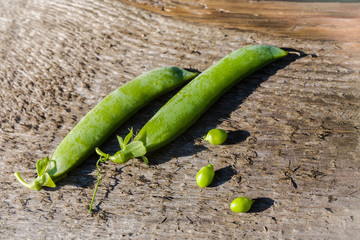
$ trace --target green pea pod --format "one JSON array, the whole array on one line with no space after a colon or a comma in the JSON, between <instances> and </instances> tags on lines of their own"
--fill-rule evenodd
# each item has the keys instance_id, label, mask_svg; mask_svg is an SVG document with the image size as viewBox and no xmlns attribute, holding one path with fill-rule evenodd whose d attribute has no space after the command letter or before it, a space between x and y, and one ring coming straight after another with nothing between
<instances>
[{"instance_id":1,"label":"green pea pod","mask_svg":"<svg viewBox=\"0 0 360 240\"><path fill-rule=\"evenodd\" d=\"M274 61L287 55L286 51L275 47L264 45L255 45L242 48L233 52L228 55L203 72L184 87L172 98L147 122L134 139L140 147L146 148L146 152L154 151L162 147L175 139L193 124L217 99L238 82L255 71ZM130 159L125 156L132 156L128 154L116 154L112 157L114 161L124 163Z\"/></svg>"},{"instance_id":2,"label":"green pea pod","mask_svg":"<svg viewBox=\"0 0 360 240\"><path fill-rule=\"evenodd\" d=\"M198 74L174 67L163 67L152 70L141 75L111 93L100 102L85 116L80 121L68 134L57 147L50 158L40 159L37 163L37 171L38 177L30 183L25 182L17 171L15 175L19 182L30 189L39 190L44 186L55 187L55 182L65 177L67 173L91 155L96 147L102 144L120 125L141 108L157 97L179 86L195 77ZM130 146L125 147L127 141L123 147L134 153L124 154L128 158L135 157L140 154L144 155L147 152L143 150L136 151L136 147L134 143Z\"/></svg>"}]
</instances>

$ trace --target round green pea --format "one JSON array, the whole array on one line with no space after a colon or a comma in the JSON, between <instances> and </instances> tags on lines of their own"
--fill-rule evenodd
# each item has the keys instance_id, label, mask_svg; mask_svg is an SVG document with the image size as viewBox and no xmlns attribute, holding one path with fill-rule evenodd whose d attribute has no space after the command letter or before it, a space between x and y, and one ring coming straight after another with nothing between
<instances>
[{"instance_id":1,"label":"round green pea","mask_svg":"<svg viewBox=\"0 0 360 240\"><path fill-rule=\"evenodd\" d=\"M238 197L232 201L230 205L230 209L235 212L240 213L248 212L250 209L254 201L254 200L249 199L246 197Z\"/></svg>"},{"instance_id":2,"label":"round green pea","mask_svg":"<svg viewBox=\"0 0 360 240\"><path fill-rule=\"evenodd\" d=\"M227 135L226 131L219 129L211 129L208 133L206 137L205 136L205 140L209 142L210 144L215 145L219 145L223 143L227 140Z\"/></svg>"},{"instance_id":3,"label":"round green pea","mask_svg":"<svg viewBox=\"0 0 360 240\"><path fill-rule=\"evenodd\" d=\"M209 164L209 165L202 167L198 172L196 176L196 181L198 185L198 186L202 187L206 187L212 183L215 173L214 169L212 164Z\"/></svg>"}]
</instances>

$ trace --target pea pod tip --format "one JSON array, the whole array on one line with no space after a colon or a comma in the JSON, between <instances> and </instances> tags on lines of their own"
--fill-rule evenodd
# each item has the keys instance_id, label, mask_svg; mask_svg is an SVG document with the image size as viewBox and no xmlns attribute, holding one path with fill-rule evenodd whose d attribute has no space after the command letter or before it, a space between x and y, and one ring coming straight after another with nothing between
<instances>
[{"instance_id":1,"label":"pea pod tip","mask_svg":"<svg viewBox=\"0 0 360 240\"><path fill-rule=\"evenodd\" d=\"M271 47L270 49L272 54L275 59L278 59L284 57L288 55L288 52L280 48L275 47Z\"/></svg>"}]
</instances>

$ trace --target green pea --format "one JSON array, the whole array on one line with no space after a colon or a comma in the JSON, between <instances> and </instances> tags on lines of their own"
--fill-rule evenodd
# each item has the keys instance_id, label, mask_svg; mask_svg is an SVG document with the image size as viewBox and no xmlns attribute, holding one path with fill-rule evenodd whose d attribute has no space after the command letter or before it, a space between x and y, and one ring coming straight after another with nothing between
<instances>
[{"instance_id":1,"label":"green pea","mask_svg":"<svg viewBox=\"0 0 360 240\"><path fill-rule=\"evenodd\" d=\"M250 209L254 201L254 200L249 199L246 197L238 197L232 201L230 205L230 209L235 212L240 213L248 212Z\"/></svg>"},{"instance_id":2,"label":"green pea","mask_svg":"<svg viewBox=\"0 0 360 240\"><path fill-rule=\"evenodd\" d=\"M219 145L224 143L227 139L227 135L226 131L225 131L221 129L211 129L208 133L206 137L205 136L205 140L209 142L210 144L215 145Z\"/></svg>"},{"instance_id":3,"label":"green pea","mask_svg":"<svg viewBox=\"0 0 360 240\"><path fill-rule=\"evenodd\" d=\"M46 157L37 161L37 169L38 177L30 183L28 183L22 179L19 172L15 172L15 176L19 182L30 189L39 190L44 186L55 187L55 182L63 178L72 169L78 165L93 153L96 147L103 143L122 123L144 106L157 97L181 85L185 82L195 77L197 74L175 67L162 67L147 72L139 76L111 93L101 101L85 116L81 120L67 135L58 146L50 158ZM127 148L134 149L134 144ZM135 155L127 155L132 158ZM142 151L142 155L147 152Z\"/></svg>"},{"instance_id":4,"label":"green pea","mask_svg":"<svg viewBox=\"0 0 360 240\"><path fill-rule=\"evenodd\" d=\"M202 187L206 187L210 185L213 180L215 174L212 163L211 165L210 163L209 165L202 167L198 172L196 176L196 181L198 185L198 186Z\"/></svg>"}]
</instances>

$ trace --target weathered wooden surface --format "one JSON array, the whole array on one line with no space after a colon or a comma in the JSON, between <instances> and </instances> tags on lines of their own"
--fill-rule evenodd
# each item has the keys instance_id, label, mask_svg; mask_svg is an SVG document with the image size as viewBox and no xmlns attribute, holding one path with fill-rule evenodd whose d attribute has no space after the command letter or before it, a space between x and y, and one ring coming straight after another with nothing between
<instances>
[{"instance_id":1,"label":"weathered wooden surface","mask_svg":"<svg viewBox=\"0 0 360 240\"><path fill-rule=\"evenodd\" d=\"M344 41L347 32L342 28L342 38L333 38L323 34L330 41L318 40L312 30L298 35L284 29L271 32L282 23L256 26L249 32L234 20L243 16L224 12L213 15L212 22L200 21L202 12L188 12L182 18L185 7L189 8L190 1L158 1L147 4L142 1L4 1L0 1L0 107L0 182L0 239L93 239L98 238L119 239L256 239L353 239L358 236L360 219L359 102L359 48L360 44L354 37ZM102 165L104 178L100 186L95 205L96 211L91 216L87 211L96 179L95 156L73 171L53 189L36 192L23 188L13 177L13 172L20 171L26 180L34 177L36 160L50 154L68 132L102 97L139 74L156 67L171 65L203 71L217 60L234 50L250 44L268 44L291 49L294 53L254 74L225 94L197 123L167 147L149 156L153 164L149 166L135 160L123 166L110 163ZM145 108L120 128L116 133L124 135L132 125L138 130L172 94L168 94ZM211 162L217 170L214 186L200 190L195 181L196 172L202 166ZM200 139L208 130L217 126L229 131L229 143L221 146L211 146ZM236 214L230 211L229 204L239 194L258 199L252 213ZM346 19L344 9L359 9L359 4L334 6L328 2L329 9L340 9L333 11L334 31L341 28L336 23ZM193 3L211 6L217 2L230 12L233 1L203 1ZM102 147L105 151L116 152L117 144L114 136ZM297 30L296 21L283 20ZM357 26L349 26L349 32L356 35ZM350 14L347 22L360 20ZM176 7L167 11L166 3ZM260 9L263 3L252 2Z\"/></svg>"},{"instance_id":2,"label":"weathered wooden surface","mask_svg":"<svg viewBox=\"0 0 360 240\"><path fill-rule=\"evenodd\" d=\"M159 13L163 15L205 24L216 25L250 31L254 31L264 33L270 33L275 36L303 38L317 40L358 41L360 38L360 7L359 3L338 3L342 1L331 3L324 3L320 1L315 2L307 1L260 1L238 0L234 1L202 0L198 1L186 0L177 1L171 0L154 1L140 0L125 0L123 1L153 12Z\"/></svg>"}]
</instances>

